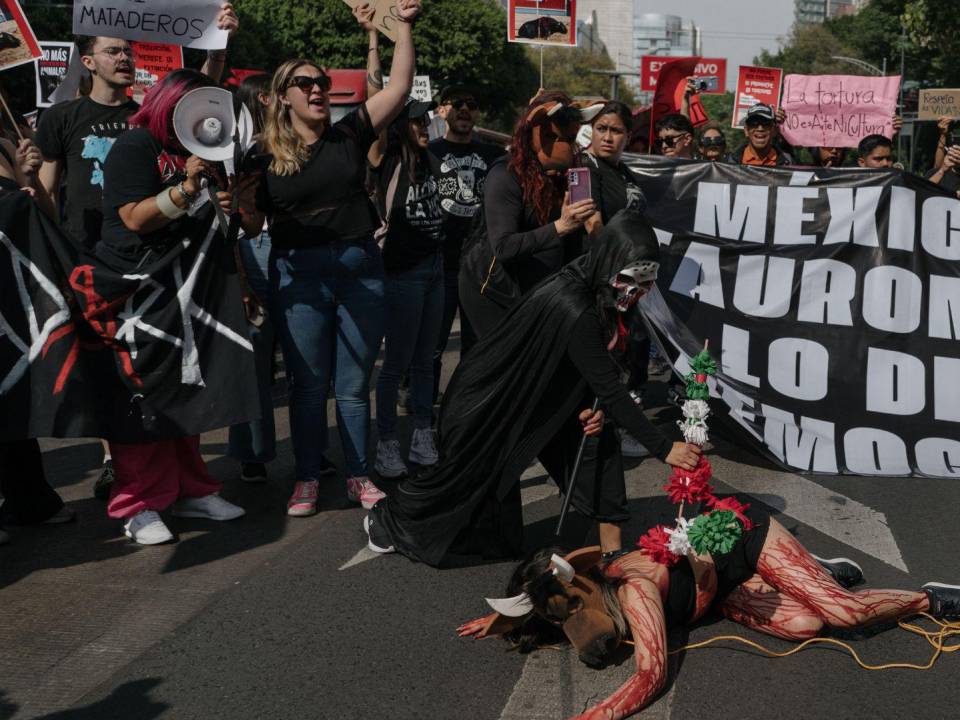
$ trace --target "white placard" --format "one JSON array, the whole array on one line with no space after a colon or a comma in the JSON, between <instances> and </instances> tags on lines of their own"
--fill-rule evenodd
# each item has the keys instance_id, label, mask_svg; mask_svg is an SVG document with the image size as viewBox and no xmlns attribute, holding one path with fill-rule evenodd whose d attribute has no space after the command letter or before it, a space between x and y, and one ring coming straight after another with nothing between
<instances>
[{"instance_id":1,"label":"white placard","mask_svg":"<svg viewBox=\"0 0 960 720\"><path fill-rule=\"evenodd\" d=\"M74 0L73 32L78 35L101 36L160 43L169 43L199 49L224 49L227 45L228 33L217 28L216 24L222 0L113 0Z\"/></svg>"},{"instance_id":2,"label":"white placard","mask_svg":"<svg viewBox=\"0 0 960 720\"><path fill-rule=\"evenodd\" d=\"M410 94L410 98L418 101L431 102L433 99L432 87L430 77L418 75L414 77L413 84ZM389 84L390 76L383 76L384 88Z\"/></svg>"}]
</instances>

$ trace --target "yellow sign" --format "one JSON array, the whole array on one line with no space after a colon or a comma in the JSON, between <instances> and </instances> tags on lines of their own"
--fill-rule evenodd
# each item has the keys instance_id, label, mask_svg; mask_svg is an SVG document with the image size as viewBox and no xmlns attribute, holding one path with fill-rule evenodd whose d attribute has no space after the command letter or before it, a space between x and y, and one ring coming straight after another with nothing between
<instances>
[{"instance_id":1,"label":"yellow sign","mask_svg":"<svg viewBox=\"0 0 960 720\"><path fill-rule=\"evenodd\" d=\"M918 120L937 120L942 117L960 118L960 89L920 89Z\"/></svg>"}]
</instances>

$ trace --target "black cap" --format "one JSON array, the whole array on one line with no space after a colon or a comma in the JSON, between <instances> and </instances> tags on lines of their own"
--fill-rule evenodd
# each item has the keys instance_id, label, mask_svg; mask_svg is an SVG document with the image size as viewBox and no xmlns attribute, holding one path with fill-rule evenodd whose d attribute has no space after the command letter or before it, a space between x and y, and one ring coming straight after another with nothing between
<instances>
[{"instance_id":1,"label":"black cap","mask_svg":"<svg viewBox=\"0 0 960 720\"><path fill-rule=\"evenodd\" d=\"M476 99L477 95L475 88L465 84L451 84L444 87L436 97L437 101L442 104L456 97L465 96L470 96Z\"/></svg>"},{"instance_id":2,"label":"black cap","mask_svg":"<svg viewBox=\"0 0 960 720\"><path fill-rule=\"evenodd\" d=\"M427 115L428 112L437 108L437 102L428 102L416 100L410 100L405 107L404 110L409 119L418 119Z\"/></svg>"},{"instance_id":3,"label":"black cap","mask_svg":"<svg viewBox=\"0 0 960 720\"><path fill-rule=\"evenodd\" d=\"M745 116L745 122L748 123L752 120L765 120L771 122L775 122L775 114L771 106L763 103L757 103L748 109Z\"/></svg>"}]
</instances>

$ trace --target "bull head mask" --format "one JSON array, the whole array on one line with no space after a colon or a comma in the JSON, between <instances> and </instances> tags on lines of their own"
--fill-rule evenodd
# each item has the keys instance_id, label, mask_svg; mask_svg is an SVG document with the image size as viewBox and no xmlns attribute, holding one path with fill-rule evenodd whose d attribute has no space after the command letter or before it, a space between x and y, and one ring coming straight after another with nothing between
<instances>
[{"instance_id":1,"label":"bull head mask","mask_svg":"<svg viewBox=\"0 0 960 720\"><path fill-rule=\"evenodd\" d=\"M578 151L576 140L581 124L590 121L599 112L600 106L580 108L553 101L537 105L528 111L526 122L531 129L531 144L538 161L547 175L554 175L573 167Z\"/></svg>"}]
</instances>

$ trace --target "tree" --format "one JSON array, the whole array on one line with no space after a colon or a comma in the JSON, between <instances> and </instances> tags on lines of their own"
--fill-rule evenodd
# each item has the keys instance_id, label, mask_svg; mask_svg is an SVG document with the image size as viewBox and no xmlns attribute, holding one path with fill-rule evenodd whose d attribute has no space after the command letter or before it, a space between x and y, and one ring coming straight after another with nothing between
<instances>
[{"instance_id":1,"label":"tree","mask_svg":"<svg viewBox=\"0 0 960 720\"><path fill-rule=\"evenodd\" d=\"M609 97L611 93L611 80L609 76L591 73L591 70L612 70L616 67L607 54L595 54L584 48L555 48L544 48L543 57L543 75L546 89L562 91L573 97ZM631 106L635 104L634 96L621 79L620 86L620 100ZM539 47L532 46L527 48L527 55L531 63L539 69L540 55ZM529 96L536 94L538 78L535 78Z\"/></svg>"},{"instance_id":2,"label":"tree","mask_svg":"<svg viewBox=\"0 0 960 720\"><path fill-rule=\"evenodd\" d=\"M754 61L756 65L782 68L785 73L816 74L851 74L851 65L831 59L835 56L843 56L861 59L857 50L837 38L826 25L816 24L805 26L795 26L787 43L776 54L764 50Z\"/></svg>"},{"instance_id":3,"label":"tree","mask_svg":"<svg viewBox=\"0 0 960 720\"><path fill-rule=\"evenodd\" d=\"M956 0L915 0L906 3L903 20L911 42L929 62L931 84L953 87L960 83L960 64L956 61L960 53L960 19Z\"/></svg>"}]
</instances>

